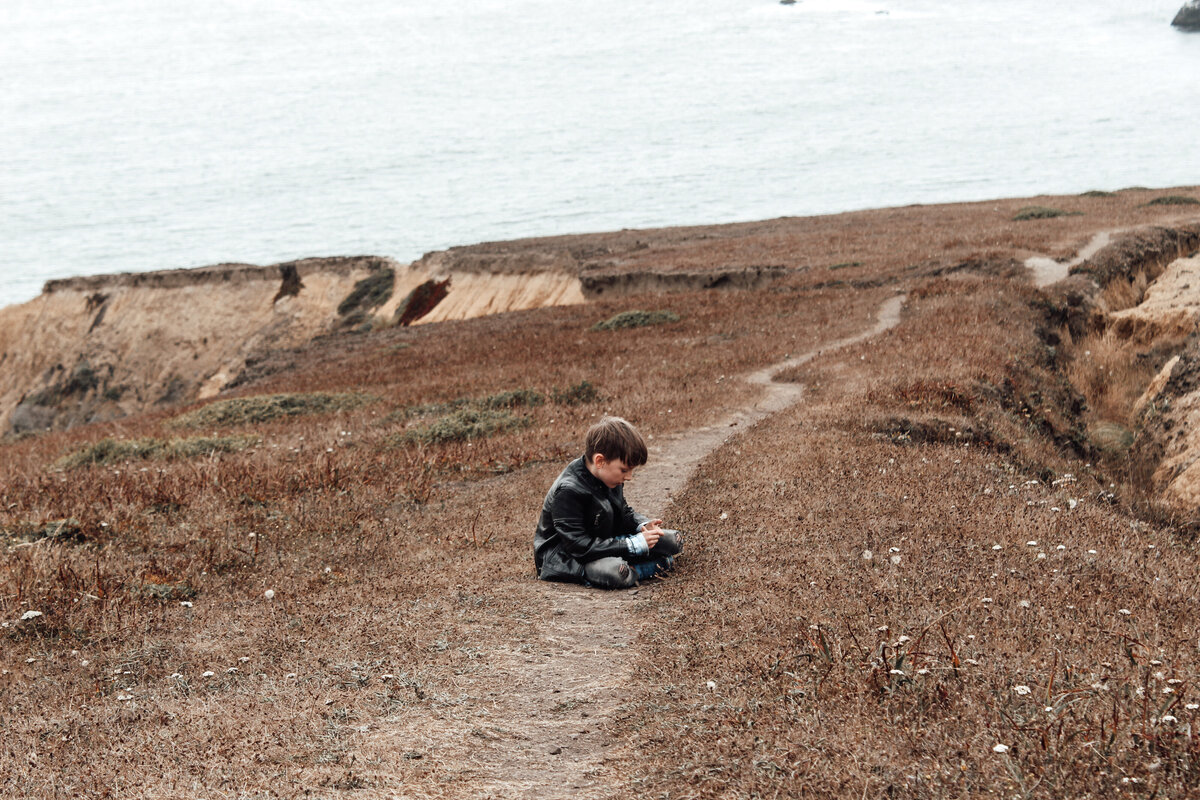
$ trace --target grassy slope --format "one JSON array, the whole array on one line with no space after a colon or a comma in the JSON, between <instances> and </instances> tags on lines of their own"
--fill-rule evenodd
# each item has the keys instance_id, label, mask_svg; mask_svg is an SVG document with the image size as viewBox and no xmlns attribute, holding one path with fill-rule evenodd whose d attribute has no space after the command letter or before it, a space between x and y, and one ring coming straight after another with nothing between
<instances>
[{"instance_id":1,"label":"grassy slope","mask_svg":"<svg viewBox=\"0 0 1200 800\"><path fill-rule=\"evenodd\" d=\"M1196 675L1193 550L1160 531L1134 531L1120 508L1099 504L1097 480L1026 423L1021 398L1056 381L1034 334L1033 294L996 268L990 276L930 277L969 258L1042 250L1063 256L1095 230L1151 219L1134 194L1110 199L1051 198L1051 206L1087 205L1088 216L1009 224L1017 202L883 211L786 223L805 227L806 250L765 224L715 248L709 261L800 261L813 266L769 291L640 298L324 340L241 392L360 391L380 399L357 410L199 432L262 437L253 450L199 459L46 471L67 450L109 436L167 436L167 411L0 447L0 527L21 536L58 517L78 519L80 541L15 545L3 552L0 787L7 795L190 796L203 787L211 795L381 792L402 782L414 794L470 797L471 765L377 744L372 731L466 702L455 689L491 646L513 641L536 648L548 608L529 564L529 535L541 496L594 414L623 413L653 436L702 424L753 398L733 376L865 328L878 302L898 289L916 290L904 324L880 341L826 356L804 369L812 402L773 419L716 453L670 515L690 532L690 551L679 578L649 591L643 641L647 676L624 711L629 744L653 743L612 774L659 794L792 793L951 795L1006 789L1018 778L1044 796L1065 786L1096 792L1123 776L1195 788L1194 741L1161 736L1134 692L1136 677L1158 699L1152 656L1189 685ZM525 387L547 393L583 380L594 382L605 399L585 405L548 404L528 409L530 427L468 444L387 446L410 422L393 411ZM980 430L1009 448L892 444L895 416ZM675 310L682 322L631 331L588 332L594 322L639 306ZM1113 690L1079 696L1055 724L1040 709L1062 689L1088 687L1104 674ZM913 638L903 680L875 662L901 634ZM1075 473L1078 484L1024 485L1047 470ZM1090 747L1108 714L1119 752ZM1049 402L1029 416L1070 433ZM639 255L646 266L677 253L665 245ZM697 239L683 248L696 260L707 245ZM1067 494L1085 501L1067 514Z\"/></svg>"}]
</instances>

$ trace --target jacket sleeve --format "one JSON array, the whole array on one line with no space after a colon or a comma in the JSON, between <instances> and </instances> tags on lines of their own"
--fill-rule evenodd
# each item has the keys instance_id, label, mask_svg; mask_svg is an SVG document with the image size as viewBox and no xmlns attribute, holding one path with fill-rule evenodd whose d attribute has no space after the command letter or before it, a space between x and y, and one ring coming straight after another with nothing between
<instances>
[{"instance_id":1,"label":"jacket sleeve","mask_svg":"<svg viewBox=\"0 0 1200 800\"><path fill-rule=\"evenodd\" d=\"M588 512L590 496L565 483L556 489L552 503L552 510L555 531L560 538L562 550L572 558L582 563L609 556L625 557L632 552L629 542L630 536L617 536L601 539L589 532L585 516ZM619 515L622 509L614 509L614 514Z\"/></svg>"}]
</instances>

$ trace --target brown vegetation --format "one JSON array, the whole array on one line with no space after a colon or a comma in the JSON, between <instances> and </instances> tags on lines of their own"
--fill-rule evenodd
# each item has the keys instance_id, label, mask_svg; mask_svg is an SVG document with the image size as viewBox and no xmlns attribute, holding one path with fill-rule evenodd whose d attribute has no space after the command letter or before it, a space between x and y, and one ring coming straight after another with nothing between
<instances>
[{"instance_id":1,"label":"brown vegetation","mask_svg":"<svg viewBox=\"0 0 1200 800\"><path fill-rule=\"evenodd\" d=\"M533 581L530 542L541 497L595 415L619 412L654 438L712 423L757 397L737 376L868 328L877 305L900 288L909 293L901 326L875 339L824 354L789 375L807 385L806 401L749 429L713 454L663 517L687 532L687 550L675 575L636 597L635 682L620 713L563 702L540 712L603 727L617 754L604 776L613 792L666 796L1082 796L1121 793L1181 797L1200 791L1197 701L1197 566L1194 545L1177 529L1136 519L1084 430L1083 408L1061 340L1066 312L1031 287L1011 262L1032 252L1066 257L1097 229L1172 219L1178 208L1142 208L1145 191L1108 197L1043 198L907 209L709 229L596 235L595 242L654 241L621 257L692 267L754 261L802 266L759 291L678 293L669 298L679 322L593 334L595 320L664 303L650 296L333 337L262 360L239 386L240 397L354 393L379 399L253 423L208 418L205 433L258 437L240 452L53 469L57 458L99 441L163 438L177 408L25 439L0 446L0 527L11 544L0 555L0 790L5 796L162 797L473 797L491 779L476 756L521 733L487 727L488 699L464 690L511 654L551 647L553 587ZM523 423L464 438L421 436L422 427L467 409L506 412ZM1015 210L1036 201L1087 215L1011 223ZM473 733L446 744L433 721L454 717Z\"/></svg>"}]
</instances>

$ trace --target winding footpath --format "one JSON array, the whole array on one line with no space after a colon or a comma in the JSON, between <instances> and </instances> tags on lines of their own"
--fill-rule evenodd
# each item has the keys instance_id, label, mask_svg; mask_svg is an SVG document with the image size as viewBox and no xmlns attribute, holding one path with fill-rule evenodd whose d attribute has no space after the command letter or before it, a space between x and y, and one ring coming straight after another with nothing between
<instances>
[{"instance_id":1,"label":"winding footpath","mask_svg":"<svg viewBox=\"0 0 1200 800\"><path fill-rule=\"evenodd\" d=\"M620 758L615 746L621 735L613 726L613 714L626 697L625 688L634 681L630 652L637 631L630 608L640 591L604 593L573 585L541 584L538 589L551 599L551 621L536 652L492 653L489 661L496 685L503 684L503 693L492 693L486 724L498 734L473 754L474 770L487 783L478 796L504 798L586 798L610 795L616 788L603 781L600 770L605 759ZM825 353L863 341L898 324L903 295L884 301L871 329L758 371L744 378L764 389L757 403L710 425L656 440L650 449L650 467L626 488L632 506L648 512L664 510L706 456L754 423L799 401L805 389L798 383L773 383L774 376Z\"/></svg>"}]
</instances>

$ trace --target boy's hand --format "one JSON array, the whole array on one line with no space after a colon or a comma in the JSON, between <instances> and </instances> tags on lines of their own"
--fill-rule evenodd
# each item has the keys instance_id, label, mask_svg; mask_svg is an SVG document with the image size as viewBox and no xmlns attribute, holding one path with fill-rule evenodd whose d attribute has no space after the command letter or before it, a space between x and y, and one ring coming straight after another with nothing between
<instances>
[{"instance_id":1,"label":"boy's hand","mask_svg":"<svg viewBox=\"0 0 1200 800\"><path fill-rule=\"evenodd\" d=\"M652 549L663 535L663 531L660 526L663 520L659 519L654 519L646 523L642 530L642 533L646 541L648 548Z\"/></svg>"}]
</instances>

